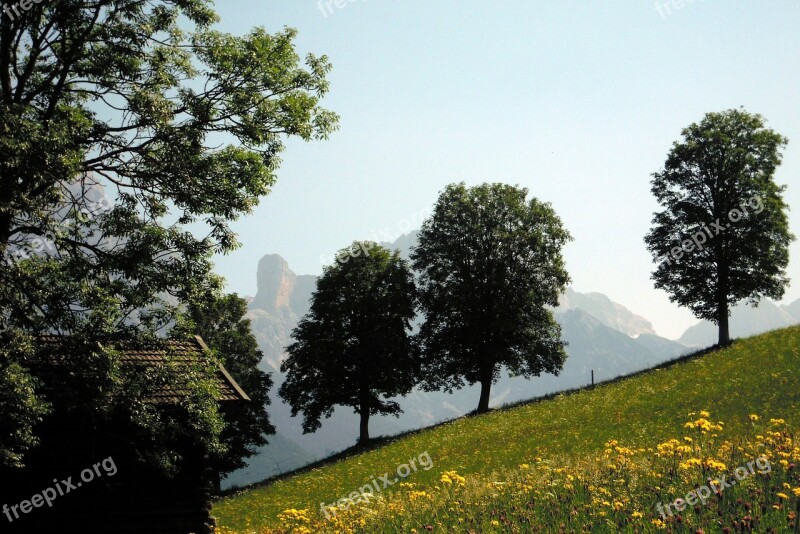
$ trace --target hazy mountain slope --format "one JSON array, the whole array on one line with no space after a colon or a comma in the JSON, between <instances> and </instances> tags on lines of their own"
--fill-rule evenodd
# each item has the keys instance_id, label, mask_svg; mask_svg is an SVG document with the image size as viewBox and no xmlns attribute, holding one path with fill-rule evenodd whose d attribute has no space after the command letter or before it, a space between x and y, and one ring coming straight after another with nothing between
<instances>
[{"instance_id":1,"label":"hazy mountain slope","mask_svg":"<svg viewBox=\"0 0 800 534\"><path fill-rule=\"evenodd\" d=\"M585 383L591 370L595 369L595 379L599 381L614 378L622 374L628 374L685 353L686 347L657 336L648 334L633 338L604 324L592 315L581 309L574 309L561 314L556 314L556 318L562 326L562 338L568 342L567 351L569 355L563 371L559 378L563 380L567 378L576 383L572 387Z\"/></svg>"},{"instance_id":2,"label":"hazy mountain slope","mask_svg":"<svg viewBox=\"0 0 800 534\"><path fill-rule=\"evenodd\" d=\"M800 321L788 311L769 300L763 300L756 309L741 303L732 309L730 320L730 334L732 338L745 337L796 324ZM702 321L687 329L677 341L685 346L704 347L714 345L718 340L718 327L709 321ZM799 301L789 306L792 310L800 308Z\"/></svg>"},{"instance_id":3,"label":"hazy mountain slope","mask_svg":"<svg viewBox=\"0 0 800 534\"><path fill-rule=\"evenodd\" d=\"M659 336L650 334L642 334L636 338L636 342L640 345L648 349L655 354L661 356L665 356L671 359L687 353L691 349L679 343Z\"/></svg>"},{"instance_id":4,"label":"hazy mountain slope","mask_svg":"<svg viewBox=\"0 0 800 534\"><path fill-rule=\"evenodd\" d=\"M794 319L800 322L800 299L799 299L788 305L781 306L782 309L792 315Z\"/></svg>"},{"instance_id":5,"label":"hazy mountain slope","mask_svg":"<svg viewBox=\"0 0 800 534\"><path fill-rule=\"evenodd\" d=\"M416 230L407 234L401 235L393 243L383 242L379 244L392 250L398 250L402 258L409 259L410 255L411 249L417 245L418 233L420 231Z\"/></svg>"},{"instance_id":6,"label":"hazy mountain slope","mask_svg":"<svg viewBox=\"0 0 800 534\"><path fill-rule=\"evenodd\" d=\"M606 326L632 336L643 334L656 335L651 323L642 317L634 314L623 306L612 301L607 296L600 293L577 293L571 288L567 288L566 292L561 297L557 311L564 311L579 308L585 310Z\"/></svg>"},{"instance_id":7,"label":"hazy mountain slope","mask_svg":"<svg viewBox=\"0 0 800 534\"><path fill-rule=\"evenodd\" d=\"M251 483L255 482L290 471L300 466L312 463L316 458L301 447L297 443L280 433L269 437L270 444L259 448L257 454L249 460L247 467L232 474L224 480L224 487L228 488L233 486L242 487Z\"/></svg>"}]
</instances>

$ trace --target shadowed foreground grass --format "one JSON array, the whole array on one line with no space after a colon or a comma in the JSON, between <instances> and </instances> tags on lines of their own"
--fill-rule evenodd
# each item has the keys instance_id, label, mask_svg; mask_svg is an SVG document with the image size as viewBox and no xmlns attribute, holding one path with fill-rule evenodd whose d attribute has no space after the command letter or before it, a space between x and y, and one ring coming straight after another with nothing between
<instances>
[{"instance_id":1,"label":"shadowed foreground grass","mask_svg":"<svg viewBox=\"0 0 800 534\"><path fill-rule=\"evenodd\" d=\"M732 347L663 369L653 370L629 379L480 416L463 418L401 439L358 456L221 499L213 509L224 532L424 532L504 532L657 531L668 527L673 532L740 530L756 522L756 531L792 532L800 504L800 481L797 468L800 452L791 432L800 429L800 326L737 341ZM738 485L679 515L667 516L663 525L655 506L683 496L722 472L731 472L764 453L771 468L769 473L754 472ZM329 521L321 514L320 503L333 504L388 472L392 483L397 467L427 452L434 467L414 471L400 483L374 493L381 498L355 498L366 503L328 511ZM372 488L385 485L376 480Z\"/></svg>"}]
</instances>

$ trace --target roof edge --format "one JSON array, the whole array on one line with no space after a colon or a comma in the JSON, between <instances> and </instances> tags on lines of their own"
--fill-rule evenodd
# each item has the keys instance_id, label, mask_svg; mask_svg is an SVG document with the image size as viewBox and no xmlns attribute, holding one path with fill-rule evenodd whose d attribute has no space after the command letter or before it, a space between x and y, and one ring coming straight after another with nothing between
<instances>
[{"instance_id":1,"label":"roof edge","mask_svg":"<svg viewBox=\"0 0 800 534\"><path fill-rule=\"evenodd\" d=\"M224 367L221 362L218 362L218 367L223 376L230 386L241 396L242 400L249 402L251 399ZM201 336L195 334L194 338L196 343L200 346L202 350L208 353L212 353L211 349L205 343Z\"/></svg>"}]
</instances>

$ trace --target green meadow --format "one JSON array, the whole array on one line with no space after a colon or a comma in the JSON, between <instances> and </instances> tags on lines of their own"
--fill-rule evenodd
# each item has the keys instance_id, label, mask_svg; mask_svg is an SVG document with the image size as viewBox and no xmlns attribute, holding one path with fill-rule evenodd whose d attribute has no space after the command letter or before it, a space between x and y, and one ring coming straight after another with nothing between
<instances>
[{"instance_id":1,"label":"green meadow","mask_svg":"<svg viewBox=\"0 0 800 534\"><path fill-rule=\"evenodd\" d=\"M722 528L720 512L724 521L739 521L740 511L723 507L728 500L722 494L674 524L674 516L661 526L654 505L684 494L707 478L706 465L683 469L678 465L690 457L715 458L731 469L762 451L769 451L774 469L768 476L754 475L735 489L739 500L760 499L759 526L779 529L793 527L791 515L800 498L792 490L800 487L796 472L779 461L793 462L792 429L800 429L800 326L735 341L731 347L694 356L616 381L456 420L398 438L375 449L222 498L213 507L223 532L383 532L438 531L484 532L581 531L657 531L668 527L674 532ZM426 452L430 455L433 468L413 471L404 481L378 493L381 497L335 512L333 521L325 521L319 504L331 504L386 472L393 476L397 467ZM700 411L709 411L712 425L723 421L724 431L687 428L686 422L703 418ZM657 446L674 438L692 449L670 457ZM783 419L771 427L769 419Z\"/></svg>"}]
</instances>

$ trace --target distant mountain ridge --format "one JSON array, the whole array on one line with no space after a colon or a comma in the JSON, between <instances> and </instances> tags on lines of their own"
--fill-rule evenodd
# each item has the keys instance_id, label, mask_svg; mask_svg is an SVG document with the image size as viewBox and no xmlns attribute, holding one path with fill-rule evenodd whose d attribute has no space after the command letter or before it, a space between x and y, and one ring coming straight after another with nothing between
<instances>
[{"instance_id":1,"label":"distant mountain ridge","mask_svg":"<svg viewBox=\"0 0 800 534\"><path fill-rule=\"evenodd\" d=\"M555 309L559 311L581 309L589 313L606 326L632 336L637 336L643 334L655 335L656 333L651 323L642 317L634 314L623 306L612 301L607 296L600 293L589 293L583 294L575 292L572 288L568 287L565 293L561 296L559 306Z\"/></svg>"},{"instance_id":2,"label":"distant mountain ridge","mask_svg":"<svg viewBox=\"0 0 800 534\"><path fill-rule=\"evenodd\" d=\"M750 336L800 323L800 299L788 305L777 305L768 298L760 302L758 307L754 308L743 303L733 307L729 323L731 338ZM703 347L715 344L718 340L718 327L709 321L702 321L687 329L677 341L682 344L693 347Z\"/></svg>"}]
</instances>

